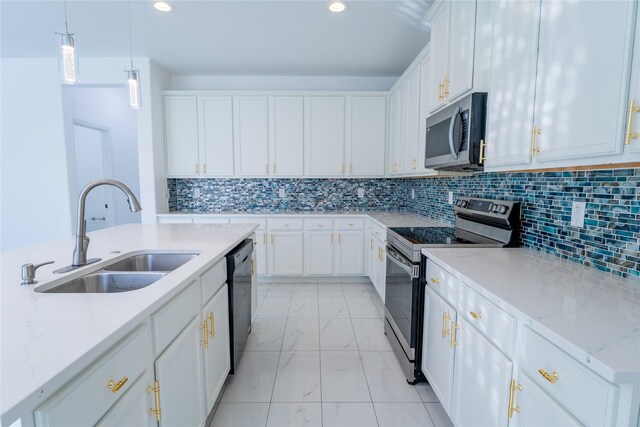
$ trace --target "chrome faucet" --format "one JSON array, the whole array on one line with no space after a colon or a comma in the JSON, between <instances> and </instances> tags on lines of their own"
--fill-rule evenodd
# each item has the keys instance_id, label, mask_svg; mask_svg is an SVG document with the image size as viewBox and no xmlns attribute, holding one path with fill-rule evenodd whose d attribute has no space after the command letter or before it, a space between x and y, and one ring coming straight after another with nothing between
<instances>
[{"instance_id":1,"label":"chrome faucet","mask_svg":"<svg viewBox=\"0 0 640 427\"><path fill-rule=\"evenodd\" d=\"M86 235L86 228L85 211L86 199L91 190L99 186L106 185L115 186L125 193L129 206L130 212L137 212L142 209L139 202L129 187L119 181L111 179L100 179L91 182L84 188L80 194L78 203L77 220L76 243L73 255L73 262L71 266L65 267L53 272L60 273L67 272L82 266L96 262L100 260L95 258L87 260L87 251L90 240Z\"/></svg>"}]
</instances>

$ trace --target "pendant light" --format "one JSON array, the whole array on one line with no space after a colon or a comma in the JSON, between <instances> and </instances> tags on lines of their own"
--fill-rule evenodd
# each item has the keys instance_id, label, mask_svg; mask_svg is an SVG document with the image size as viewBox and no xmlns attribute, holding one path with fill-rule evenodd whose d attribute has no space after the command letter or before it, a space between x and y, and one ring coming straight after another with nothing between
<instances>
[{"instance_id":1,"label":"pendant light","mask_svg":"<svg viewBox=\"0 0 640 427\"><path fill-rule=\"evenodd\" d=\"M130 69L124 70L127 74L127 78L129 97L129 103L132 108L137 109L141 107L141 91L139 81L139 69L135 69L133 65L132 42L131 19L131 15L130 0L128 0L129 35L130 47Z\"/></svg>"},{"instance_id":2,"label":"pendant light","mask_svg":"<svg viewBox=\"0 0 640 427\"><path fill-rule=\"evenodd\" d=\"M62 82L66 84L75 84L78 80L78 62L75 47L74 33L69 33L68 27L67 10L67 5L66 0L64 1L65 21L65 33L58 33L61 37L61 46L59 62L60 72Z\"/></svg>"}]
</instances>

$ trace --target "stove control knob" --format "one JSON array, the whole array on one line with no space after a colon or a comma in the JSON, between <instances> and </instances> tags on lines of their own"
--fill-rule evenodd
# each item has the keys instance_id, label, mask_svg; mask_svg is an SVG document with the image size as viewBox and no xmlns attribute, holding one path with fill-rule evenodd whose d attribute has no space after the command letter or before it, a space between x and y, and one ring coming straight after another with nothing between
<instances>
[{"instance_id":1,"label":"stove control knob","mask_svg":"<svg viewBox=\"0 0 640 427\"><path fill-rule=\"evenodd\" d=\"M507 209L507 206L503 205L499 205L498 209L498 213L502 214L506 213Z\"/></svg>"},{"instance_id":2,"label":"stove control knob","mask_svg":"<svg viewBox=\"0 0 640 427\"><path fill-rule=\"evenodd\" d=\"M464 208L467 206L468 202L465 200L459 200L460 206Z\"/></svg>"},{"instance_id":3,"label":"stove control knob","mask_svg":"<svg viewBox=\"0 0 640 427\"><path fill-rule=\"evenodd\" d=\"M457 200L456 202L456 206L459 207L461 207L461 200Z\"/></svg>"},{"instance_id":4,"label":"stove control knob","mask_svg":"<svg viewBox=\"0 0 640 427\"><path fill-rule=\"evenodd\" d=\"M496 206L498 205L492 204L491 204L489 208L489 212L490 212L494 213L496 210Z\"/></svg>"}]
</instances>

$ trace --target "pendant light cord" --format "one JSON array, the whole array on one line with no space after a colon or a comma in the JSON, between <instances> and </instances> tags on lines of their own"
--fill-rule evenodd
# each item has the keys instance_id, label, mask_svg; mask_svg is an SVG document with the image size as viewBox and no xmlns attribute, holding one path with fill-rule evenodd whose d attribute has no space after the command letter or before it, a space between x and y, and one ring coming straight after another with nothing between
<instances>
[{"instance_id":1,"label":"pendant light cord","mask_svg":"<svg viewBox=\"0 0 640 427\"><path fill-rule=\"evenodd\" d=\"M68 27L67 10L67 2L68 1L64 0L64 4L65 20L65 27L67 35L69 34Z\"/></svg>"},{"instance_id":2,"label":"pendant light cord","mask_svg":"<svg viewBox=\"0 0 640 427\"><path fill-rule=\"evenodd\" d=\"M133 68L132 49L132 39L131 20L131 6L130 8L131 2L132 1L128 0L128 8L129 28L129 35L130 49L130 53L131 69L133 72Z\"/></svg>"}]
</instances>

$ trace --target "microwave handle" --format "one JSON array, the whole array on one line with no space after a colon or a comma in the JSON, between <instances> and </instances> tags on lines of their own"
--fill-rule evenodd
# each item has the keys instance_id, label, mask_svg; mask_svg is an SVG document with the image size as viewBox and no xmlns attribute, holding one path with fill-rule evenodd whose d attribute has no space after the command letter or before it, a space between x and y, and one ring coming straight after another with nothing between
<instances>
[{"instance_id":1,"label":"microwave handle","mask_svg":"<svg viewBox=\"0 0 640 427\"><path fill-rule=\"evenodd\" d=\"M449 145L451 154L454 160L458 158L458 152L456 146L457 144L459 147L459 144L454 143L453 138L454 131L457 120L459 119L461 110L458 105L454 110L454 112L450 120L449 135Z\"/></svg>"}]
</instances>

